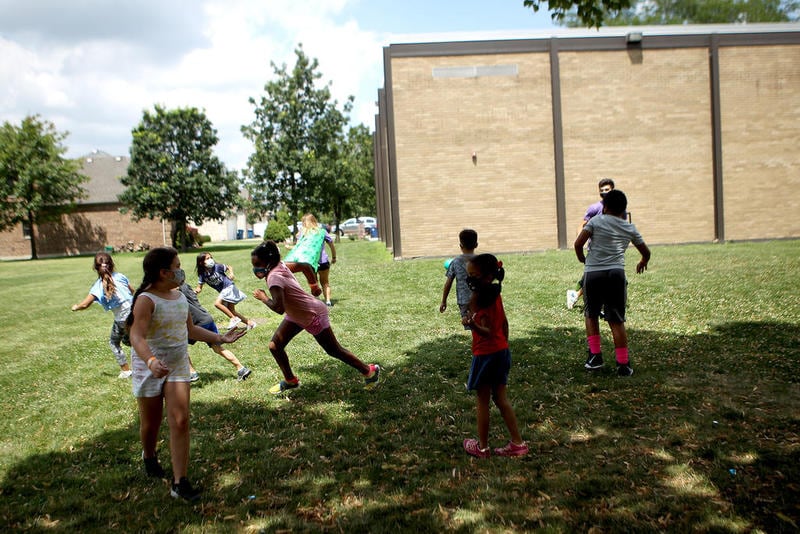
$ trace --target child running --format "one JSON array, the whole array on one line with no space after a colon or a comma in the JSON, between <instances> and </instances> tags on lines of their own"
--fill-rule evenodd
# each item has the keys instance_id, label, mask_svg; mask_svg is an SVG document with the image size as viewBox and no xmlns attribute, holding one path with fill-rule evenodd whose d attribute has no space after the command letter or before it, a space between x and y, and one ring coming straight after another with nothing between
<instances>
[{"instance_id":1,"label":"child running","mask_svg":"<svg viewBox=\"0 0 800 534\"><path fill-rule=\"evenodd\" d=\"M447 301L454 279L456 282L456 286L457 304L458 304L464 329L469 329L469 327L464 321L469 312L469 304L472 293L466 282L467 274L466 268L468 261L474 257L478 244L476 231L471 229L464 229L459 234L459 246L462 254L452 259L447 267L446 279L443 291L442 299L439 310L443 314L447 308Z\"/></svg>"},{"instance_id":2,"label":"child running","mask_svg":"<svg viewBox=\"0 0 800 534\"><path fill-rule=\"evenodd\" d=\"M643 273L647 268L651 253L635 226L626 220L627 199L622 191L614 189L608 192L603 199L603 212L589 221L573 243L578 260L584 264L585 325L589 352L584 368L593 371L603 367L599 318L602 309L611 329L615 347L615 355L618 376L628 377L634 373L629 360L625 322L627 294L627 284L625 272L625 251L632 242L642 256L636 268L637 275ZM583 247L591 237L592 243L591 254L585 255Z\"/></svg>"},{"instance_id":3,"label":"child running","mask_svg":"<svg viewBox=\"0 0 800 534\"><path fill-rule=\"evenodd\" d=\"M292 371L285 348L292 339L304 329L311 333L328 355L338 359L357 370L364 376L366 389L378 385L381 369L378 364L365 364L351 352L340 345L334 334L329 322L328 307L321 301L308 294L301 288L294 275L281 260L279 249L273 241L268 241L253 249L251 257L254 275L260 279L265 279L269 290L269 295L262 289L255 290L253 296L279 315L284 315L269 344L269 348L283 375L284 379L270 389L269 392L276 395L299 386L299 380Z\"/></svg>"},{"instance_id":4,"label":"child running","mask_svg":"<svg viewBox=\"0 0 800 534\"><path fill-rule=\"evenodd\" d=\"M214 344L234 342L246 333L246 329L233 329L222 335L210 332L193 324L186 298L178 289L185 280L185 273L181 268L177 249L161 247L149 251L143 261L144 280L133 298L132 311L127 320L131 338L133 371L132 384L133 394L137 399L140 418L140 435L145 472L150 476L164 478L164 472L158 461L156 447L165 405L170 434L170 451L172 466L171 496L193 502L199 500L200 493L187 479L190 442L189 432L190 374L188 355L188 337Z\"/></svg>"},{"instance_id":5,"label":"child running","mask_svg":"<svg viewBox=\"0 0 800 534\"><path fill-rule=\"evenodd\" d=\"M201 305L194 290L189 285L184 282L179 288L180 292L183 293L187 300L193 324L211 332L215 334L219 333L214 320L210 313ZM248 367L244 366L232 352L224 347L220 344L212 343L206 343L212 350L233 365L236 369L238 380L242 381L248 378L252 372ZM199 374L192 368L191 376L194 381L199 378ZM196 343L196 339L190 338L188 342L190 345Z\"/></svg>"},{"instance_id":6,"label":"child running","mask_svg":"<svg viewBox=\"0 0 800 534\"><path fill-rule=\"evenodd\" d=\"M216 290L220 294L213 305L229 318L228 329L235 328L240 322L244 322L249 330L254 328L256 323L248 319L236 310L235 305L246 299L246 295L239 290L234 283L234 274L232 266L223 264L217 264L210 253L205 252L198 255L196 261L196 270L198 277L198 285L195 290L198 295L206 283Z\"/></svg>"},{"instance_id":7,"label":"child running","mask_svg":"<svg viewBox=\"0 0 800 534\"><path fill-rule=\"evenodd\" d=\"M89 293L83 301L70 307L73 312L86 309L94 302L100 304L105 311L113 311L114 319L109 337L109 345L120 368L119 379L129 379L132 373L125 354L121 346L121 342L128 344L125 323L131 309L132 296L134 289L125 275L115 271L115 265L109 253L101 252L95 255L93 267L98 274L98 278L91 287Z\"/></svg>"},{"instance_id":8,"label":"child running","mask_svg":"<svg viewBox=\"0 0 800 534\"><path fill-rule=\"evenodd\" d=\"M499 410L512 439L503 447L494 449L494 454L500 456L521 456L528 453L528 447L520 435L514 410L507 398L507 383L511 362L511 355L508 343L508 324L500 294L504 271L502 264L492 254L479 254L467 263L468 283L473 292L470 302L470 313L463 322L471 327L473 340L472 345L473 357L467 385L469 390L477 391L477 417L478 439L465 439L463 443L464 450L470 455L480 458L485 458L491 455L488 443L490 398Z\"/></svg>"}]
</instances>

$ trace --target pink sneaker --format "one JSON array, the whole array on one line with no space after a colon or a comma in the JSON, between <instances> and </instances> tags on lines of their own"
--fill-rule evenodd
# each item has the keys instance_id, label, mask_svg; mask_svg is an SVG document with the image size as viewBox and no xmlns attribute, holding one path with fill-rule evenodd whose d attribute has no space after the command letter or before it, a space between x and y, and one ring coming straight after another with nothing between
<instances>
[{"instance_id":1,"label":"pink sneaker","mask_svg":"<svg viewBox=\"0 0 800 534\"><path fill-rule=\"evenodd\" d=\"M471 455L480 458L487 458L491 456L491 451L489 447L485 449L481 449L478 440L474 439L465 439L463 443L463 447L466 452Z\"/></svg>"},{"instance_id":2,"label":"pink sneaker","mask_svg":"<svg viewBox=\"0 0 800 534\"><path fill-rule=\"evenodd\" d=\"M502 456L521 456L526 455L529 451L527 444L523 442L523 443L519 445L515 444L510 440L507 445L501 448L494 449L495 455Z\"/></svg>"}]
</instances>

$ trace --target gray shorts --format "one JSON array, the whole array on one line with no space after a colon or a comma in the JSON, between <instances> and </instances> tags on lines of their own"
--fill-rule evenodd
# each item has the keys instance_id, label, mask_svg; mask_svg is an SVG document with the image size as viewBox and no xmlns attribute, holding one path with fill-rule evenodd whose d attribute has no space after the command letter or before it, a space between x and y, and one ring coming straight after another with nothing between
<instances>
[{"instance_id":1,"label":"gray shorts","mask_svg":"<svg viewBox=\"0 0 800 534\"><path fill-rule=\"evenodd\" d=\"M131 356L132 364L132 390L134 397L157 397L163 395L163 387L166 382L190 382L190 370L188 357L188 353L179 358L161 358L171 370L169 374L161 378L154 377L148 368L146 362L133 353Z\"/></svg>"}]
</instances>

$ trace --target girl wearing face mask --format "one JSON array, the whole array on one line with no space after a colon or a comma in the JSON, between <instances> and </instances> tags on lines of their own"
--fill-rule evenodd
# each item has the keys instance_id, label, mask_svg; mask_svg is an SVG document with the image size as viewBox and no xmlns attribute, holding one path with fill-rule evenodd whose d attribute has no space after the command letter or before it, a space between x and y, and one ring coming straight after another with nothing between
<instances>
[{"instance_id":1,"label":"girl wearing face mask","mask_svg":"<svg viewBox=\"0 0 800 534\"><path fill-rule=\"evenodd\" d=\"M101 252L95 255L94 262L94 270L98 273L98 278L91 287L89 293L83 301L71 307L72 311L78 311L86 309L96 302L102 306L104 310L113 312L114 320L109 337L109 345L120 368L119 379L129 379L132 373L125 354L120 343L128 344L125 331L125 322L130 312L133 289L125 275L115 271L115 265L109 253Z\"/></svg>"},{"instance_id":2,"label":"girl wearing face mask","mask_svg":"<svg viewBox=\"0 0 800 534\"><path fill-rule=\"evenodd\" d=\"M245 299L246 295L239 290L234 283L234 275L232 266L223 264L217 264L210 253L200 253L196 260L196 270L198 277L198 285L195 289L196 294L199 294L206 283L217 291L219 295L214 304L216 308L226 315L229 319L228 329L235 328L240 322L244 322L250 330L257 324L236 311L235 305Z\"/></svg>"},{"instance_id":3,"label":"girl wearing face mask","mask_svg":"<svg viewBox=\"0 0 800 534\"><path fill-rule=\"evenodd\" d=\"M472 346L473 357L467 385L468 389L477 393L476 400L478 439L464 439L463 446L466 452L479 458L491 457L491 450L488 444L490 399L498 408L512 439L503 447L494 449L494 454L500 456L520 456L528 453L528 447L520 435L514 410L507 398L507 383L511 362L508 340L508 325L501 297L501 283L504 278L504 269L496 257L490 254L481 254L470 259L467 265L467 284L473 292L467 316L463 318L463 323L471 328L473 341Z\"/></svg>"},{"instance_id":4,"label":"girl wearing face mask","mask_svg":"<svg viewBox=\"0 0 800 534\"><path fill-rule=\"evenodd\" d=\"M232 343L246 333L245 329L231 330L222 335L208 331L193 324L186 298L177 288L185 281L185 272L181 269L177 249L164 247L150 250L143 260L143 281L133 297L132 311L127 320L132 347L133 393L137 400L140 418L140 435L142 446L142 457L146 474L163 479L165 475L157 459L156 446L164 409L166 403L172 473L171 496L193 502L199 499L201 493L188 482L190 373L188 354L188 338L213 344Z\"/></svg>"}]
</instances>

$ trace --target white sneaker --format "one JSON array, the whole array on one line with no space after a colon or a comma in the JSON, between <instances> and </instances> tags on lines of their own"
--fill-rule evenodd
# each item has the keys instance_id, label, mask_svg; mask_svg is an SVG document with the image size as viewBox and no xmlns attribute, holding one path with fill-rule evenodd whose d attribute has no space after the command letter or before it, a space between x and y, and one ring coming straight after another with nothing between
<instances>
[{"instance_id":1,"label":"white sneaker","mask_svg":"<svg viewBox=\"0 0 800 534\"><path fill-rule=\"evenodd\" d=\"M567 290L566 295L566 305L568 309L572 309L576 303L578 299L578 292L574 290Z\"/></svg>"},{"instance_id":2,"label":"white sneaker","mask_svg":"<svg viewBox=\"0 0 800 534\"><path fill-rule=\"evenodd\" d=\"M120 372L118 376L119 379L127 379L131 377L132 376L132 372L131 370L125 371L124 370Z\"/></svg>"},{"instance_id":3,"label":"white sneaker","mask_svg":"<svg viewBox=\"0 0 800 534\"><path fill-rule=\"evenodd\" d=\"M235 317L230 319L228 326L228 330L235 328L241 321L241 319L237 317Z\"/></svg>"}]
</instances>

